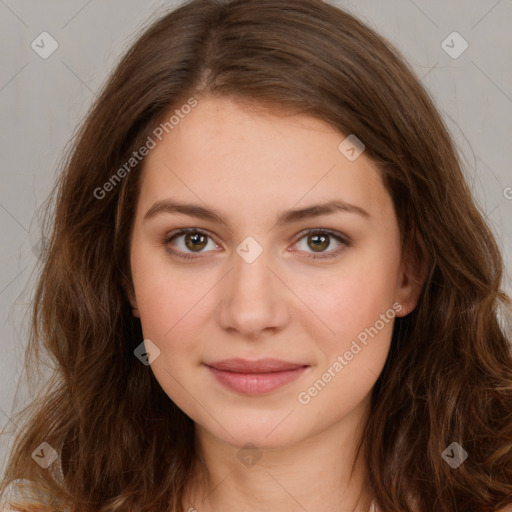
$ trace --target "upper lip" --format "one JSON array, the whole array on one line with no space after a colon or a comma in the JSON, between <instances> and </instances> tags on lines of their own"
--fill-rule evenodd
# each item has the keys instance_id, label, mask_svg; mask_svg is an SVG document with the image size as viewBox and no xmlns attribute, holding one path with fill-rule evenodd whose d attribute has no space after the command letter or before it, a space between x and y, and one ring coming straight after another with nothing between
<instances>
[{"instance_id":1,"label":"upper lip","mask_svg":"<svg viewBox=\"0 0 512 512\"><path fill-rule=\"evenodd\" d=\"M207 366L212 367L219 370L228 371L239 373L269 373L274 372L294 370L308 365L298 363L294 363L271 358L267 358L254 361L238 358L233 358L207 364Z\"/></svg>"}]
</instances>

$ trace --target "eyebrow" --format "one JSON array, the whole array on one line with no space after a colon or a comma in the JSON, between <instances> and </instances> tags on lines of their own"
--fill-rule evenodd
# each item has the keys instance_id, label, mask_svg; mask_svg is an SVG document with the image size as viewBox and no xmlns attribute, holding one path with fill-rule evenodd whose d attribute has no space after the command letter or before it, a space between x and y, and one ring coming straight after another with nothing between
<instances>
[{"instance_id":1,"label":"eyebrow","mask_svg":"<svg viewBox=\"0 0 512 512\"><path fill-rule=\"evenodd\" d=\"M282 212L277 219L275 225L279 226L284 224L288 224L302 220L306 218L311 218L334 213L341 212L355 214L367 219L371 219L371 215L361 207L338 200L333 200L328 202L314 205L299 209L293 209ZM169 200L161 200L154 203L144 216L144 222L163 213L179 213L205 220L221 223L227 225L219 211L195 204L176 202Z\"/></svg>"}]
</instances>

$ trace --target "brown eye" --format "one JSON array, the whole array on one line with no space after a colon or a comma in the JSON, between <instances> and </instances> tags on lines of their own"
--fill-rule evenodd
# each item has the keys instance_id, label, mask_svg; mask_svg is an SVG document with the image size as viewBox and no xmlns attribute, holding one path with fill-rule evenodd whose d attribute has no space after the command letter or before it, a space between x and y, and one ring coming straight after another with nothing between
<instances>
[{"instance_id":1,"label":"brown eye","mask_svg":"<svg viewBox=\"0 0 512 512\"><path fill-rule=\"evenodd\" d=\"M309 246L315 251L322 251L326 249L329 245L329 235L317 234L313 234L308 236L308 243L311 242Z\"/></svg>"},{"instance_id":2,"label":"brown eye","mask_svg":"<svg viewBox=\"0 0 512 512\"><path fill-rule=\"evenodd\" d=\"M206 245L207 241L207 236L199 232L193 232L191 233L187 233L184 238L184 241L187 248L193 251L197 250L199 251L203 249Z\"/></svg>"},{"instance_id":3,"label":"brown eye","mask_svg":"<svg viewBox=\"0 0 512 512\"><path fill-rule=\"evenodd\" d=\"M211 244L211 249L218 248L217 244L213 241L212 237L206 233L197 229L189 228L170 233L163 241L163 245L166 246L166 250L172 254L186 259L196 257L191 254L196 253L200 257L201 253L211 252L208 249L204 250L210 242Z\"/></svg>"},{"instance_id":4,"label":"brown eye","mask_svg":"<svg viewBox=\"0 0 512 512\"><path fill-rule=\"evenodd\" d=\"M348 247L350 247L351 243L350 239L346 236L340 233L332 232L329 230L316 229L307 231L306 231L300 239L295 244L301 252L310 253L305 255L313 259L324 259L333 258L337 256ZM311 253L317 253L318 255L312 254Z\"/></svg>"}]
</instances>

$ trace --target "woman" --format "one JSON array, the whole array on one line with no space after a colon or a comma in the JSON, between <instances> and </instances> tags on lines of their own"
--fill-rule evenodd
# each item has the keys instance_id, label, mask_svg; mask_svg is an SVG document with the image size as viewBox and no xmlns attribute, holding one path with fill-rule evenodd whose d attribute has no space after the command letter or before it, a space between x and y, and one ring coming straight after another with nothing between
<instances>
[{"instance_id":1,"label":"woman","mask_svg":"<svg viewBox=\"0 0 512 512\"><path fill-rule=\"evenodd\" d=\"M511 300L500 290L503 263L495 241L464 180L450 136L427 93L391 45L347 13L318 0L212 2L192 0L155 22L136 42L114 72L82 127L58 185L53 230L35 299L31 349L47 349L57 364L55 377L13 449L3 485L18 483L42 510L101 511L325 510L350 511L506 511L512 504L512 361L508 336L497 314L511 318Z\"/></svg>"}]
</instances>

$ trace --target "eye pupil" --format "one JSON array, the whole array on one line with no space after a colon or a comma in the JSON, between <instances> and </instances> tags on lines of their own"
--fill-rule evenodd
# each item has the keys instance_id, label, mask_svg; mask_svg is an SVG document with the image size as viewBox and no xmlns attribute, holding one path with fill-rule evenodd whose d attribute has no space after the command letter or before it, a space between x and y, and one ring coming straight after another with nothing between
<instances>
[{"instance_id":1,"label":"eye pupil","mask_svg":"<svg viewBox=\"0 0 512 512\"><path fill-rule=\"evenodd\" d=\"M319 250L323 250L328 247L328 236L323 235L319 234L313 234L315 235L310 235L309 240L317 240L317 242L320 238L320 242L319 244L315 241L313 246L312 247L315 251Z\"/></svg>"},{"instance_id":2,"label":"eye pupil","mask_svg":"<svg viewBox=\"0 0 512 512\"><path fill-rule=\"evenodd\" d=\"M203 249L206 244L206 238L204 234L198 233L188 233L185 237L185 242L188 248L192 250L197 249Z\"/></svg>"}]
</instances>

